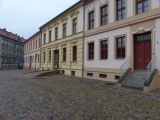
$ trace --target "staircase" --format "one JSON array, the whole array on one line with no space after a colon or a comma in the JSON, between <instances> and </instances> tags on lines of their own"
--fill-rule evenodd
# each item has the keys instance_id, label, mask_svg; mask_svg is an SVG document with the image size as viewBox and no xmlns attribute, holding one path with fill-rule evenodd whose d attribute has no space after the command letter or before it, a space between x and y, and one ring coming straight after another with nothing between
<instances>
[{"instance_id":1,"label":"staircase","mask_svg":"<svg viewBox=\"0 0 160 120\"><path fill-rule=\"evenodd\" d=\"M146 80L147 70L136 70L128 76L122 83L122 87L128 87L137 89L142 90L143 90L144 84Z\"/></svg>"}]
</instances>

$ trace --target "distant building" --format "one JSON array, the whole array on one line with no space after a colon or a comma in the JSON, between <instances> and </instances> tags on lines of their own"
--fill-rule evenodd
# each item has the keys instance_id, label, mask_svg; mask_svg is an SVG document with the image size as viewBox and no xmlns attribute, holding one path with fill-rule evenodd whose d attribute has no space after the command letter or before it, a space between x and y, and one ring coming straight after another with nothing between
<instances>
[{"instance_id":1,"label":"distant building","mask_svg":"<svg viewBox=\"0 0 160 120\"><path fill-rule=\"evenodd\" d=\"M38 32L36 33L27 40L24 42L24 60L25 60L24 64L24 68L29 69L35 70L39 70L40 68L40 44L41 36L40 32Z\"/></svg>"},{"instance_id":2,"label":"distant building","mask_svg":"<svg viewBox=\"0 0 160 120\"><path fill-rule=\"evenodd\" d=\"M5 68L15 68L17 67L17 63L23 58L24 54L23 46L24 38L10 32L6 31L6 29L0 29L0 69Z\"/></svg>"}]
</instances>

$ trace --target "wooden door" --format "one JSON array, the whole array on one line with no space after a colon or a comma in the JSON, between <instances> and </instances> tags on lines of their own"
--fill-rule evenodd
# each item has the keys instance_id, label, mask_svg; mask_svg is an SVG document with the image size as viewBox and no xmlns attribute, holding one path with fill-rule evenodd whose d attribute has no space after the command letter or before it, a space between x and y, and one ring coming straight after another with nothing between
<instances>
[{"instance_id":1,"label":"wooden door","mask_svg":"<svg viewBox=\"0 0 160 120\"><path fill-rule=\"evenodd\" d=\"M59 67L59 50L55 50L54 54L55 52L54 57L54 69L58 69Z\"/></svg>"},{"instance_id":2,"label":"wooden door","mask_svg":"<svg viewBox=\"0 0 160 120\"><path fill-rule=\"evenodd\" d=\"M147 68L147 66L151 60L151 33L147 33L143 34L137 35L134 37L134 69L141 70L146 70Z\"/></svg>"}]
</instances>

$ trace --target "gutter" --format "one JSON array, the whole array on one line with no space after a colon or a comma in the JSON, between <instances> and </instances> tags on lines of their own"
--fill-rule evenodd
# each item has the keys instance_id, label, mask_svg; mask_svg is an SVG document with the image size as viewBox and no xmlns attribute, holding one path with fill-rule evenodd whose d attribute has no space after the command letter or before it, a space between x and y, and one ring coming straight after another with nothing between
<instances>
[{"instance_id":1,"label":"gutter","mask_svg":"<svg viewBox=\"0 0 160 120\"><path fill-rule=\"evenodd\" d=\"M83 46L82 59L82 78L84 78L84 44L85 30L85 9L84 4L85 0L82 0L83 4L83 44L82 42Z\"/></svg>"}]
</instances>

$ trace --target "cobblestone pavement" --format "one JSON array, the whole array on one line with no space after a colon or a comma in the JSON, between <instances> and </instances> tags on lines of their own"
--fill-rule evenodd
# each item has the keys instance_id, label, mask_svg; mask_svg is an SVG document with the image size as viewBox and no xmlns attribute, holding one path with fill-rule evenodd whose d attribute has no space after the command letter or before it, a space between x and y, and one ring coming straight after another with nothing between
<instances>
[{"instance_id":1,"label":"cobblestone pavement","mask_svg":"<svg viewBox=\"0 0 160 120\"><path fill-rule=\"evenodd\" d=\"M79 78L58 75L47 77L34 78L34 73L30 73L26 74L27 71L23 70L0 70L0 120L132 120L136 119L149 120L160 120L160 96L155 97L154 94L145 94L142 92L134 90L130 90L122 88L118 88L115 86L108 86L104 84L105 82L90 80Z\"/></svg>"}]
</instances>

